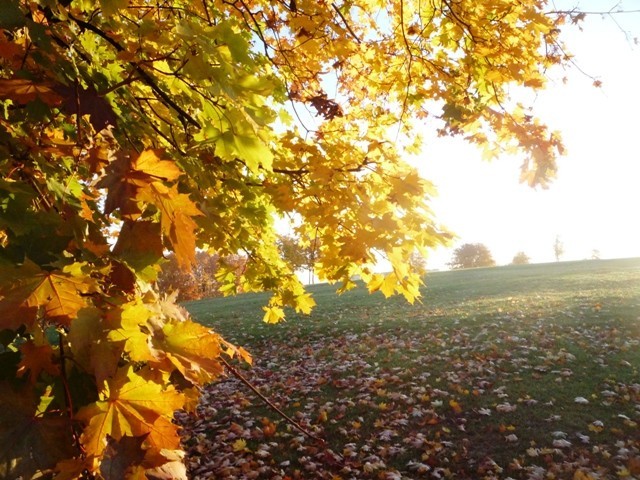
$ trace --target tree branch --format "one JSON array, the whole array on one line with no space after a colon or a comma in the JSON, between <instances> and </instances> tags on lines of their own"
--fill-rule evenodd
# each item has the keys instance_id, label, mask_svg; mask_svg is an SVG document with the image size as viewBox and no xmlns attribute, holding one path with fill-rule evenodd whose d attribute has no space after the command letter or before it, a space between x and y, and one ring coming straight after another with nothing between
<instances>
[{"instance_id":1,"label":"tree branch","mask_svg":"<svg viewBox=\"0 0 640 480\"><path fill-rule=\"evenodd\" d=\"M130 66L134 68L141 78L163 101L177 112L182 120L198 128L201 128L201 124L171 99L168 94L161 89L151 75L148 74L139 64L132 62L128 62ZM92 24L76 18L70 13L68 13L70 19L74 21L77 25L94 33L103 39L115 48L118 52L125 51L125 48L99 28Z\"/></svg>"},{"instance_id":2,"label":"tree branch","mask_svg":"<svg viewBox=\"0 0 640 480\"><path fill-rule=\"evenodd\" d=\"M306 436L320 442L323 446L327 446L327 441L319 437L310 432L286 414L266 397L236 369L228 363L226 359L220 357L221 361L229 371L260 398L266 405L280 416L288 423ZM333 453L344 461L344 458L339 453L333 452Z\"/></svg>"},{"instance_id":3,"label":"tree branch","mask_svg":"<svg viewBox=\"0 0 640 480\"><path fill-rule=\"evenodd\" d=\"M336 5L337 4L333 3L331 5L340 17L344 23L347 29L354 38L359 44L362 43L360 39L357 35L352 29L349 23L342 13Z\"/></svg>"}]
</instances>

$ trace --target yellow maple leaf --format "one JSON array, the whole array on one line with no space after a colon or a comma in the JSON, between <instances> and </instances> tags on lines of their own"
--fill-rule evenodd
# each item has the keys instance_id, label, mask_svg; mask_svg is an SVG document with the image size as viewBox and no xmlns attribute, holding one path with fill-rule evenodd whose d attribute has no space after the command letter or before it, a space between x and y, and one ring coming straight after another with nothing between
<instances>
[{"instance_id":1,"label":"yellow maple leaf","mask_svg":"<svg viewBox=\"0 0 640 480\"><path fill-rule=\"evenodd\" d=\"M380 285L380 290L383 294L387 298L393 295L396 289L397 285L397 277L393 274L387 274L384 278Z\"/></svg>"},{"instance_id":2,"label":"yellow maple leaf","mask_svg":"<svg viewBox=\"0 0 640 480\"><path fill-rule=\"evenodd\" d=\"M246 440L242 439L237 439L232 445L233 451L238 452L246 450L246 444L247 446Z\"/></svg>"},{"instance_id":3,"label":"yellow maple leaf","mask_svg":"<svg viewBox=\"0 0 640 480\"><path fill-rule=\"evenodd\" d=\"M308 292L303 294L299 295L295 298L295 308L297 312L300 312L308 315L311 313L312 309L316 304L315 300L311 296Z\"/></svg>"},{"instance_id":4,"label":"yellow maple leaf","mask_svg":"<svg viewBox=\"0 0 640 480\"><path fill-rule=\"evenodd\" d=\"M72 320L67 337L74 360L88 372L93 372L97 385L102 385L104 381L115 373L123 350L121 342L108 341L109 330L106 330L101 311L96 308L85 308L80 311L76 318Z\"/></svg>"},{"instance_id":5,"label":"yellow maple leaf","mask_svg":"<svg viewBox=\"0 0 640 480\"><path fill-rule=\"evenodd\" d=\"M163 327L161 331L156 332L152 340L159 363L164 363L167 370L175 368L188 380L195 384L202 385L221 375L223 371L222 365L218 359L222 353L220 337L205 327L190 320L182 321L168 321ZM167 368L167 363L172 366Z\"/></svg>"},{"instance_id":6,"label":"yellow maple leaf","mask_svg":"<svg viewBox=\"0 0 640 480\"><path fill-rule=\"evenodd\" d=\"M171 387L165 389L160 385L146 379L143 371L134 374L132 366L119 370L112 379L106 381L99 400L80 409L75 417L86 425L80 439L87 455L101 456L107 445L107 435L119 441L123 436L139 436L148 434L145 443L157 448L178 449L180 442L178 428L171 420L174 412L184 405L184 396Z\"/></svg>"},{"instance_id":7,"label":"yellow maple leaf","mask_svg":"<svg viewBox=\"0 0 640 480\"><path fill-rule=\"evenodd\" d=\"M152 313L144 303L131 303L124 305L112 313L119 318L112 321L117 324L112 326L115 328L109 332L108 339L115 342L124 341L124 350L129 353L132 360L141 362L155 360L150 349L151 346L149 328L146 324Z\"/></svg>"},{"instance_id":8,"label":"yellow maple leaf","mask_svg":"<svg viewBox=\"0 0 640 480\"><path fill-rule=\"evenodd\" d=\"M162 151L160 150L147 149L140 154L132 163L132 169L147 174L155 179L171 181L175 180L181 176L182 172L174 161L161 159Z\"/></svg>"},{"instance_id":9,"label":"yellow maple leaf","mask_svg":"<svg viewBox=\"0 0 640 480\"><path fill-rule=\"evenodd\" d=\"M277 306L268 306L263 308L265 314L263 320L265 323L274 324L279 322L285 317L283 309Z\"/></svg>"}]
</instances>

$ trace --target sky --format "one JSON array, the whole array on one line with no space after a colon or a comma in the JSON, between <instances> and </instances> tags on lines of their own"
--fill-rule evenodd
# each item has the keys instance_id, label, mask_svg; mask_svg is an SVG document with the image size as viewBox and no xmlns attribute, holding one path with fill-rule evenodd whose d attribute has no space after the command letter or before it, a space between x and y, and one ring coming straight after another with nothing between
<instances>
[{"instance_id":1,"label":"sky","mask_svg":"<svg viewBox=\"0 0 640 480\"><path fill-rule=\"evenodd\" d=\"M410 160L424 176L437 186L440 195L431 204L439 221L457 234L459 238L451 249L441 248L431 253L427 261L429 269L443 269L451 259L455 247L465 243L481 242L490 249L498 265L509 264L517 252L524 251L534 263L555 261L553 244L558 235L566 250L560 260L578 260L592 257L595 249L601 258L640 257L640 123L637 118L640 113L640 46L634 42L634 37L640 37L640 13L627 13L612 17L588 16L580 32L577 27L564 28L565 42L579 68L551 71L548 87L533 99L534 112L553 130L560 130L568 153L559 159L557 176L548 189L532 189L518 180L521 160L514 158L500 158L489 163L481 160L481 151L459 139L430 137L425 129L426 142L421 154ZM578 4L581 10L609 10L616 1L590 0ZM574 6L576 2L557 1L559 9ZM634 2L628 1L615 8L634 9ZM584 73L601 81L602 87L594 88L592 79Z\"/></svg>"}]
</instances>

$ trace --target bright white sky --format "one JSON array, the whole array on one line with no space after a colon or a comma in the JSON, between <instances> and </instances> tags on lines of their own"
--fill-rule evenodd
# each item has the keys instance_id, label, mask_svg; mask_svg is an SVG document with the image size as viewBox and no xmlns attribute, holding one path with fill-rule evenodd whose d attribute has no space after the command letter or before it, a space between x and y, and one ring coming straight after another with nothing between
<instances>
[{"instance_id":1,"label":"bright white sky","mask_svg":"<svg viewBox=\"0 0 640 480\"><path fill-rule=\"evenodd\" d=\"M583 32L574 27L567 29L565 41L577 65L585 72L601 80L603 84L599 89L593 87L591 79L577 70L553 72L548 88L535 99L534 112L552 128L562 132L567 154L559 160L558 176L548 190L534 190L518 181L520 160L512 158L499 159L490 163L481 161L481 152L458 139L436 138L426 142L423 152L415 162L422 174L438 186L439 196L432 205L440 221L459 236L456 246L469 242L481 242L488 246L498 264L509 264L517 251L524 251L534 263L555 261L553 243L558 234L565 247L564 261L590 258L595 248L603 258L640 256L640 123L637 117L640 111L640 46L634 43L634 37L640 36L640 13L615 15L615 20L590 15L583 24ZM445 268L454 249L438 249L428 259L429 268ZM609 10L616 1L589 0L579 5L581 10ZM629 10L640 7L640 2L629 1L616 7ZM557 1L558 8L575 6L575 2ZM566 75L568 83L561 82Z\"/></svg>"}]
</instances>

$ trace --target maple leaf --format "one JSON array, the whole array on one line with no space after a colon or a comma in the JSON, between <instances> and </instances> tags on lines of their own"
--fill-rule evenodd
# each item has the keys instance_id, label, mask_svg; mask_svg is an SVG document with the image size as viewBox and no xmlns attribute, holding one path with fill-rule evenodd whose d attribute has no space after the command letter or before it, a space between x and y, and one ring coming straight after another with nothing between
<instances>
[{"instance_id":1,"label":"maple leaf","mask_svg":"<svg viewBox=\"0 0 640 480\"><path fill-rule=\"evenodd\" d=\"M180 265L186 268L195 261L195 231L197 226L192 217L203 214L186 194L179 193L177 185L167 186L164 182L175 181L182 173L173 161L159 159L162 152L152 150L146 150L136 158L121 156L110 165L108 174L98 184L98 188L108 188L105 213L110 213L117 209L124 218L129 221L127 228L142 228L142 224L138 226L130 222L139 219L147 205L152 204L160 213L160 223L163 236L173 248ZM150 253L156 251L157 241L151 237ZM120 244L119 253L127 250L127 244ZM152 231L147 228L144 233L148 234Z\"/></svg>"},{"instance_id":2,"label":"maple leaf","mask_svg":"<svg viewBox=\"0 0 640 480\"><path fill-rule=\"evenodd\" d=\"M156 182L140 193L140 199L147 201L157 207L161 214L161 223L162 233L172 246L179 264L185 268L195 262L195 232L197 225L192 217L203 215L187 194L178 193L177 186L167 187L160 183Z\"/></svg>"},{"instance_id":3,"label":"maple leaf","mask_svg":"<svg viewBox=\"0 0 640 480\"><path fill-rule=\"evenodd\" d=\"M135 268L141 268L154 263L163 256L163 249L161 237L161 228L159 223L148 221L135 221L126 220L121 227L116 244L113 248L113 253L124 258L127 262Z\"/></svg>"},{"instance_id":4,"label":"maple leaf","mask_svg":"<svg viewBox=\"0 0 640 480\"><path fill-rule=\"evenodd\" d=\"M19 268L12 270L6 278L14 280L10 283L0 284L0 327L14 329L23 324L30 326L41 311L43 316L50 322L68 325L76 315L78 311L87 305L83 294L97 291L97 285L94 279L77 268L81 264L68 266L60 270L55 270L50 272L42 270L32 262L28 260Z\"/></svg>"},{"instance_id":5,"label":"maple leaf","mask_svg":"<svg viewBox=\"0 0 640 480\"><path fill-rule=\"evenodd\" d=\"M174 411L182 407L185 397L170 387L166 388L145 378L144 371L134 373L132 366L118 370L113 378L106 381L103 389L100 393L100 400L81 408L75 417L86 424L81 440L88 455L101 456L107 446L107 435L118 441L126 435L136 437L148 434L145 443L158 448L168 448L177 449L180 443L177 426L170 421Z\"/></svg>"},{"instance_id":6,"label":"maple leaf","mask_svg":"<svg viewBox=\"0 0 640 480\"><path fill-rule=\"evenodd\" d=\"M108 101L93 88L86 89L77 84L72 86L58 85L54 86L54 91L61 96L63 100L60 104L59 108L66 113L70 115L89 115L89 122L97 133L109 125L117 126L117 116Z\"/></svg>"},{"instance_id":7,"label":"maple leaf","mask_svg":"<svg viewBox=\"0 0 640 480\"><path fill-rule=\"evenodd\" d=\"M185 321L174 321L166 323L153 337L153 344L155 348L155 353L163 362L167 362L180 372L186 379L197 385L204 385L223 373L222 365L218 359L222 352L221 338L205 327L189 320ZM172 370L165 367L167 371Z\"/></svg>"},{"instance_id":8,"label":"maple leaf","mask_svg":"<svg viewBox=\"0 0 640 480\"><path fill-rule=\"evenodd\" d=\"M284 317L284 313L283 309L278 306L270 306L266 307L262 307L265 312L263 319L264 323L273 324L280 322Z\"/></svg>"},{"instance_id":9,"label":"maple leaf","mask_svg":"<svg viewBox=\"0 0 640 480\"><path fill-rule=\"evenodd\" d=\"M151 349L150 327L147 322L151 318L152 313L145 303L128 303L110 313L109 319L112 323L112 327L108 333L108 339L114 342L121 342L123 345L123 350L126 351L131 359L137 362L141 362L157 360Z\"/></svg>"},{"instance_id":10,"label":"maple leaf","mask_svg":"<svg viewBox=\"0 0 640 480\"><path fill-rule=\"evenodd\" d=\"M107 168L107 174L97 184L97 188L107 188L108 192L105 204L105 213L110 213L118 209L123 217L132 220L136 220L142 212L139 195L146 188L155 182L174 181L181 175L181 171L173 161L160 159L162 152L155 150L145 150L140 155L120 153L116 158Z\"/></svg>"},{"instance_id":11,"label":"maple leaf","mask_svg":"<svg viewBox=\"0 0 640 480\"><path fill-rule=\"evenodd\" d=\"M246 446L247 446L246 440L242 439L237 439L233 444L233 451L236 452L241 452L246 450Z\"/></svg>"},{"instance_id":12,"label":"maple leaf","mask_svg":"<svg viewBox=\"0 0 640 480\"><path fill-rule=\"evenodd\" d=\"M144 465L146 469L145 472L146 478L143 477L141 480L187 480L187 473L184 461L185 454L182 450L156 449L148 449L145 454Z\"/></svg>"},{"instance_id":13,"label":"maple leaf","mask_svg":"<svg viewBox=\"0 0 640 480\"><path fill-rule=\"evenodd\" d=\"M78 312L78 316L71 322L67 336L74 360L88 372L92 373L96 377L96 382L99 386L116 372L124 347L121 342L108 341L110 332L106 327L103 317L103 313L97 308L86 308Z\"/></svg>"},{"instance_id":14,"label":"maple leaf","mask_svg":"<svg viewBox=\"0 0 640 480\"><path fill-rule=\"evenodd\" d=\"M0 403L2 407L0 411L0 478L31 478L38 472L45 473L51 470L58 461L73 456L74 452L71 425L66 417L44 415L38 412L37 406L29 392L16 391L9 384L0 384Z\"/></svg>"},{"instance_id":15,"label":"maple leaf","mask_svg":"<svg viewBox=\"0 0 640 480\"><path fill-rule=\"evenodd\" d=\"M160 159L165 152L158 150L147 149L134 159L131 165L132 170L144 173L155 180L174 181L182 175L181 171L174 161Z\"/></svg>"},{"instance_id":16,"label":"maple leaf","mask_svg":"<svg viewBox=\"0 0 640 480\"><path fill-rule=\"evenodd\" d=\"M17 104L22 105L38 99L51 106L57 105L62 101L62 97L55 91L55 85L50 82L37 82L32 80L20 78L14 78L12 79L0 79L0 99L11 99Z\"/></svg>"},{"instance_id":17,"label":"maple leaf","mask_svg":"<svg viewBox=\"0 0 640 480\"><path fill-rule=\"evenodd\" d=\"M137 478L138 475L137 470L142 470L142 476L138 477L144 480L144 468L142 465L145 455L142 445L148 435L142 435L136 437L125 435L117 441L108 436L107 445L100 467L100 473L105 480L116 480Z\"/></svg>"},{"instance_id":18,"label":"maple leaf","mask_svg":"<svg viewBox=\"0 0 640 480\"><path fill-rule=\"evenodd\" d=\"M29 370L29 380L31 384L34 384L43 370L51 375L59 375L60 371L59 365L53 363L54 350L47 342L42 345L37 345L31 339L19 347L22 355L22 359L18 367L17 376L21 377Z\"/></svg>"}]
</instances>

